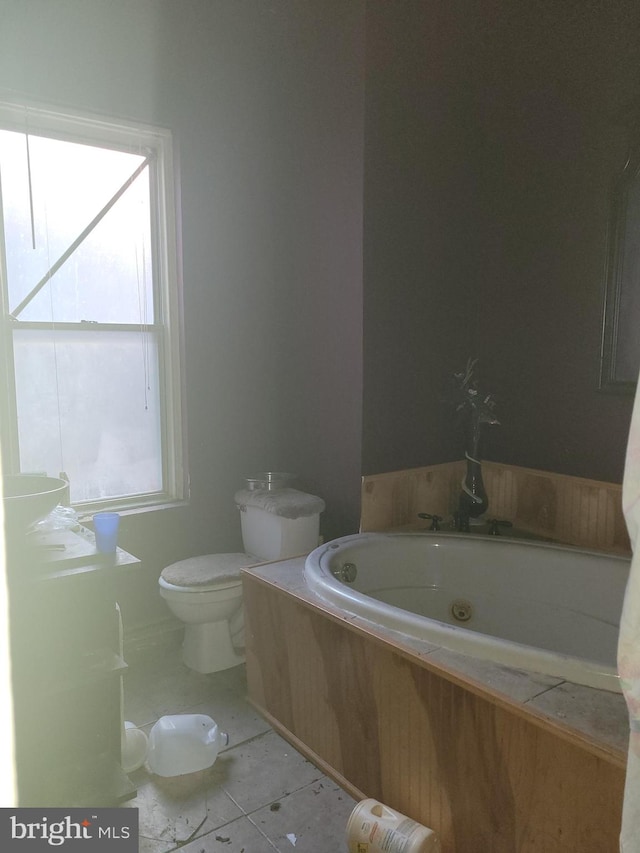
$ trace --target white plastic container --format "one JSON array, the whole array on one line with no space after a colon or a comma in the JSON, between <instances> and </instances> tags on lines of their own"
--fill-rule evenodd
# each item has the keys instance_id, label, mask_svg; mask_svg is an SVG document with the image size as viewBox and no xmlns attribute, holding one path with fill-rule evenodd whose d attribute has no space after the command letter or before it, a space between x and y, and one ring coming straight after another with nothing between
<instances>
[{"instance_id":1,"label":"white plastic container","mask_svg":"<svg viewBox=\"0 0 640 853\"><path fill-rule=\"evenodd\" d=\"M229 743L228 735L219 731L217 724L209 716L201 714L162 716L150 730L147 754L147 763L150 771L158 775L167 777L196 772L210 767L216 760L219 750Z\"/></svg>"},{"instance_id":2,"label":"white plastic container","mask_svg":"<svg viewBox=\"0 0 640 853\"><path fill-rule=\"evenodd\" d=\"M440 853L441 849L438 837L432 830L404 815L373 799L365 799L358 803L352 812L347 824L347 839L349 853Z\"/></svg>"},{"instance_id":3,"label":"white plastic container","mask_svg":"<svg viewBox=\"0 0 640 853\"><path fill-rule=\"evenodd\" d=\"M140 768L144 763L146 758L148 743L148 739L146 734L132 722L125 721L122 732L121 759L121 765L125 773L129 774Z\"/></svg>"}]
</instances>

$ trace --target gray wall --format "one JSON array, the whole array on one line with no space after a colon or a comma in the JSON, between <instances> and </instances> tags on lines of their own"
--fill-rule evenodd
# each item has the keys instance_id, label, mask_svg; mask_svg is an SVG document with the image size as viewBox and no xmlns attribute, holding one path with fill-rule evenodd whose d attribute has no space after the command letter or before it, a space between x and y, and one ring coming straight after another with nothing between
<instances>
[{"instance_id":1,"label":"gray wall","mask_svg":"<svg viewBox=\"0 0 640 853\"><path fill-rule=\"evenodd\" d=\"M365 126L364 343L363 472L368 474L460 459L464 452L453 434L445 393L450 374L464 366L474 337L478 305L476 226L478 219L476 140L469 58L469 26L466 2L369 2L367 6L367 64Z\"/></svg>"},{"instance_id":2,"label":"gray wall","mask_svg":"<svg viewBox=\"0 0 640 853\"><path fill-rule=\"evenodd\" d=\"M632 400L598 391L606 237L612 186L626 159L626 138L616 118L624 104L640 97L640 3L614 0L595 3L536 0L397 0L367 0L367 55L365 155L363 473L372 473L459 459L465 446L447 406L450 378L471 357L478 357L485 387L497 396L502 425L486 432L484 457L508 463L620 483Z\"/></svg>"},{"instance_id":3,"label":"gray wall","mask_svg":"<svg viewBox=\"0 0 640 853\"><path fill-rule=\"evenodd\" d=\"M143 559L143 570L120 594L126 624L150 620L165 613L155 582L163 565L195 553L240 549L239 518L232 498L244 475L257 470L291 470L300 474L298 487L319 494L328 502L322 525L324 535L331 538L358 527L361 442L362 276L363 3L346 0L301 3L277 0L0 0L0 93L161 124L174 132L180 163L187 417L192 498L188 507L127 516L123 521L122 545Z\"/></svg>"}]
</instances>

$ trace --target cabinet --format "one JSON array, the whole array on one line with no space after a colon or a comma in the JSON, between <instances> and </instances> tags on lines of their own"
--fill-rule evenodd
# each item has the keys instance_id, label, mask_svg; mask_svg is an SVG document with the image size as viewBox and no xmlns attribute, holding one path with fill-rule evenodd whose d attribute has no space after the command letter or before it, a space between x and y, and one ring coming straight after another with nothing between
<instances>
[{"instance_id":1,"label":"cabinet","mask_svg":"<svg viewBox=\"0 0 640 853\"><path fill-rule=\"evenodd\" d=\"M93 534L82 527L79 532L63 531L28 537L34 540L10 545L8 551L9 606L17 779L19 806L58 806L62 807L114 805L135 795L135 788L121 768L121 678L127 666L121 655L118 611L115 596L115 582L120 572L135 570L140 561L118 548L116 555L97 554Z\"/></svg>"}]
</instances>

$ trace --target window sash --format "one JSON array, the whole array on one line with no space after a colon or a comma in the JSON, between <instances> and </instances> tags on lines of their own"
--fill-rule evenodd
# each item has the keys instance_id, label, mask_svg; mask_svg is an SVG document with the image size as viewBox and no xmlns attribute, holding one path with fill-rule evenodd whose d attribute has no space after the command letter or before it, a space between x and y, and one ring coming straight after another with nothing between
<instances>
[{"instance_id":1,"label":"window sash","mask_svg":"<svg viewBox=\"0 0 640 853\"><path fill-rule=\"evenodd\" d=\"M157 350L161 343L154 332L141 333L138 328L98 331L90 325L67 329L13 328L17 412L19 421L29 420L29 427L21 433L20 460L24 470L38 471L54 465L54 473L63 468L68 474L75 503L103 501L109 498L130 499L140 494L159 494L162 490L162 421Z\"/></svg>"},{"instance_id":2,"label":"window sash","mask_svg":"<svg viewBox=\"0 0 640 853\"><path fill-rule=\"evenodd\" d=\"M94 116L88 117L73 115L48 108L0 103L0 126L7 129L40 134L65 141L85 143L143 155L150 171L152 253L154 317L141 324L89 322L48 323L11 318L9 314L4 246L4 226L0 203L0 283L2 294L4 321L0 326L6 369L0 372L0 392L8 407L0 428L0 438L9 463L6 467L18 470L19 460L18 418L13 347L13 332L57 330L63 334L79 331L100 334L132 332L153 337L157 345L157 363L160 404L160 417L162 490L78 503L85 511L105 507L122 508L162 504L186 498L186 477L180 335L181 312L175 213L175 195L172 170L173 160L171 134L167 131L143 125L131 125Z\"/></svg>"},{"instance_id":3,"label":"window sash","mask_svg":"<svg viewBox=\"0 0 640 853\"><path fill-rule=\"evenodd\" d=\"M134 171L118 190L91 221L73 241L61 255L11 312L10 317L14 319L19 319L22 312L31 302L64 264L77 250L132 184L136 179L150 164L150 160L147 157Z\"/></svg>"}]
</instances>

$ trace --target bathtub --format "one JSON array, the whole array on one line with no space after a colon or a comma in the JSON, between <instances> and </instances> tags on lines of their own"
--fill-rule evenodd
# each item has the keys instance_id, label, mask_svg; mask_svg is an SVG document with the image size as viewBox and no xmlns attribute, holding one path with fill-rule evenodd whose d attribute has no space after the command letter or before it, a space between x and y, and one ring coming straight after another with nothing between
<instances>
[{"instance_id":1,"label":"bathtub","mask_svg":"<svg viewBox=\"0 0 640 853\"><path fill-rule=\"evenodd\" d=\"M620 692L616 663L619 622L630 563L628 558L529 540L469 534L428 533L366 533L343 537L318 547L306 558L304 572L307 586L325 602L377 625L451 650L504 665L552 676L595 688Z\"/></svg>"}]
</instances>

